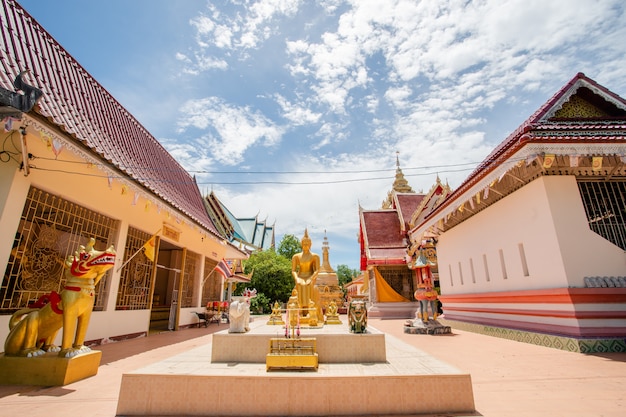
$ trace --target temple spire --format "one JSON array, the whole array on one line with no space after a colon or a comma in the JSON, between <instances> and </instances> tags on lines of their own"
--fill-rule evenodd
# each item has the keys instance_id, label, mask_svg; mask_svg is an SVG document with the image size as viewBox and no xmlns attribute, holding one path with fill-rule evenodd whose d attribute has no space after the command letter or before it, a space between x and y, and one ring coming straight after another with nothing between
<instances>
[{"instance_id":1,"label":"temple spire","mask_svg":"<svg viewBox=\"0 0 626 417\"><path fill-rule=\"evenodd\" d=\"M396 153L396 170L395 179L392 188L388 193L387 199L383 201L382 206L383 209L387 209L392 207L392 201L394 192L397 193L415 193L415 192L408 183L400 167L399 158L399 150Z\"/></svg>"},{"instance_id":2,"label":"temple spire","mask_svg":"<svg viewBox=\"0 0 626 417\"><path fill-rule=\"evenodd\" d=\"M408 182L405 178L403 173L400 167L399 158L399 150L396 153L396 170L395 179L393 185L393 190L397 192L404 193L414 193L414 191L408 183Z\"/></svg>"}]
</instances>

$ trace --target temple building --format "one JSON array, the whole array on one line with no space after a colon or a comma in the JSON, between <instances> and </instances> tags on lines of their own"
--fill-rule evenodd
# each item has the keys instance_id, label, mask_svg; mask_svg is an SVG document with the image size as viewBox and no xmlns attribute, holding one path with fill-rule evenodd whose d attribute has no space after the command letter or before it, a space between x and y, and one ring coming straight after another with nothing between
<instances>
[{"instance_id":1,"label":"temple building","mask_svg":"<svg viewBox=\"0 0 626 417\"><path fill-rule=\"evenodd\" d=\"M143 335L154 329L176 329L198 323L194 312L205 307L206 302L223 297L223 285L210 287L218 273L215 269L222 259L236 260L248 257L210 217L195 180L144 127L15 1L4 0L0 12L0 117L4 129L0 131L0 228L0 264L3 268L0 289L0 339L6 339L11 314L52 291L60 292L64 286L63 261L92 238L96 240L95 249L102 250L113 244L117 252L116 264L102 279L96 288L95 304L86 340L93 341Z\"/></svg>"},{"instance_id":2,"label":"temple building","mask_svg":"<svg viewBox=\"0 0 626 417\"><path fill-rule=\"evenodd\" d=\"M455 327L563 349L585 352L626 351L626 101L580 72L494 149L459 187L413 218L408 234L410 248L418 248L427 240L435 241L439 283L445 319ZM401 239L394 235L396 245L394 261L399 262Z\"/></svg>"},{"instance_id":3,"label":"temple building","mask_svg":"<svg viewBox=\"0 0 626 417\"><path fill-rule=\"evenodd\" d=\"M208 214L218 230L230 243L249 255L257 251L262 251L275 248L275 225L269 226L266 221L257 219L258 217L237 218L232 213L218 198L212 190L204 199ZM209 288L217 290L226 288L227 294L224 298L230 299L233 288L233 284L240 283L244 284L249 283L252 278L251 274L245 274L241 258L225 259L229 267L231 276L227 278L225 283L220 276L213 274L209 283Z\"/></svg>"},{"instance_id":4,"label":"temple building","mask_svg":"<svg viewBox=\"0 0 626 417\"><path fill-rule=\"evenodd\" d=\"M224 236L226 236L231 243L240 247L250 253L275 248L275 225L268 225L267 220L260 220L258 216L250 217L236 217L217 197L212 190L205 199L209 215Z\"/></svg>"},{"instance_id":5,"label":"temple building","mask_svg":"<svg viewBox=\"0 0 626 417\"><path fill-rule=\"evenodd\" d=\"M396 161L396 174L392 188L379 210L369 210L359 207L360 230L359 236L360 248L360 268L364 273L365 284L369 291L370 306L368 312L369 317L397 318L412 317L418 306L413 294L421 282L420 268L416 268L409 253L419 253L425 248L412 246L408 238L408 232L430 207L449 191L449 187L442 185L437 179L437 184L426 194L414 192L405 178L397 156ZM436 255L432 249L428 254L431 258L428 265L436 286L437 284ZM424 247L430 246L425 240Z\"/></svg>"}]
</instances>

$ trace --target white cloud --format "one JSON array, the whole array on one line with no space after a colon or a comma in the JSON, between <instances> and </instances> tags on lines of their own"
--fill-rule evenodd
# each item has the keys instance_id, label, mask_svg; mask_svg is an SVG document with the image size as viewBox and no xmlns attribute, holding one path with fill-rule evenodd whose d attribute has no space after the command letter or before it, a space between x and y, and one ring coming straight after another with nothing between
<instances>
[{"instance_id":1,"label":"white cloud","mask_svg":"<svg viewBox=\"0 0 626 417\"><path fill-rule=\"evenodd\" d=\"M215 135L210 133L202 136L206 146L212 148L215 159L226 165L235 165L243 162L245 152L251 147L257 144L265 146L274 146L279 143L284 132L284 128L276 125L270 120L258 112L246 107L238 107L230 105L215 97L199 100L189 101L182 106L180 110L183 115L178 123L181 133L190 128L213 131Z\"/></svg>"},{"instance_id":2,"label":"white cloud","mask_svg":"<svg viewBox=\"0 0 626 417\"><path fill-rule=\"evenodd\" d=\"M291 103L286 98L279 94L276 94L275 97L283 112L282 116L289 120L294 126L313 124L319 121L321 117L321 113L316 113L302 105Z\"/></svg>"},{"instance_id":3,"label":"white cloud","mask_svg":"<svg viewBox=\"0 0 626 417\"><path fill-rule=\"evenodd\" d=\"M606 85L626 88L626 58L624 8L618 1L556 0L549 2L533 0L436 1L392 0L325 0L308 19L301 14L316 7L301 1L271 1L249 2L246 12L211 14L211 23L197 24L200 43L229 51L215 57L228 61L231 52L240 52L239 59L254 68L259 58L254 51L274 36L274 42L296 17L307 29L282 39L286 60L274 64L289 73L269 74L280 82L280 93L266 84L259 91L273 107L228 106L222 102L205 104L203 112L190 111L185 118L187 125L213 132L205 134L208 143L224 148L229 158L220 157L222 163L250 162L244 152L257 144L277 144L283 134L288 138L277 150L287 162L297 152L295 171L308 167L319 172L310 179L331 181L337 177L333 170L390 168L389 174L379 173L377 181L317 185L303 184L259 185L243 191L235 188L223 189L228 207L239 213L254 207L277 220L279 231L299 235L305 226L356 235L356 201L366 208L378 208L392 185L396 149L409 182L415 190L429 190L437 174L455 188L492 148L578 71L582 71ZM518 120L507 119L508 125L500 126L499 113L513 106ZM276 114L288 121L289 126L278 127L267 115ZM216 39L219 24L230 29L222 42ZM493 139L485 131L498 123L497 131L506 133ZM229 60L229 70L240 64ZM297 137L307 126L307 137ZM202 62L200 54L190 61Z\"/></svg>"}]
</instances>

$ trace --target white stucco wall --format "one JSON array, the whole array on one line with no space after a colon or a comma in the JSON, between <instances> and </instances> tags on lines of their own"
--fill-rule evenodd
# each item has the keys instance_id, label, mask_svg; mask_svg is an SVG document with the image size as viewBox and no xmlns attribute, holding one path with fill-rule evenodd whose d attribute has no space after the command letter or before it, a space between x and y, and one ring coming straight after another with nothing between
<instances>
[{"instance_id":1,"label":"white stucco wall","mask_svg":"<svg viewBox=\"0 0 626 417\"><path fill-rule=\"evenodd\" d=\"M589 229L576 182L574 176L545 176L534 181L506 197L440 236L437 247L441 292L447 295L488 292L571 287L582 287L584 276L626 275L626 255L624 251L597 235Z\"/></svg>"}]
</instances>

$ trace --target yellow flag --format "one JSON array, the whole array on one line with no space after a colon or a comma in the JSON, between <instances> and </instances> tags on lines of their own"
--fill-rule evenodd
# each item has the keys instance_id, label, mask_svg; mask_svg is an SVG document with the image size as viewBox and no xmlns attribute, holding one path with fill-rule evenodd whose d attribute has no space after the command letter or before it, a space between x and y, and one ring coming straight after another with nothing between
<instances>
[{"instance_id":1,"label":"yellow flag","mask_svg":"<svg viewBox=\"0 0 626 417\"><path fill-rule=\"evenodd\" d=\"M156 237L161 230L160 228L159 231L152 236L143 246L144 251L144 255L151 261L154 262L155 254Z\"/></svg>"}]
</instances>

